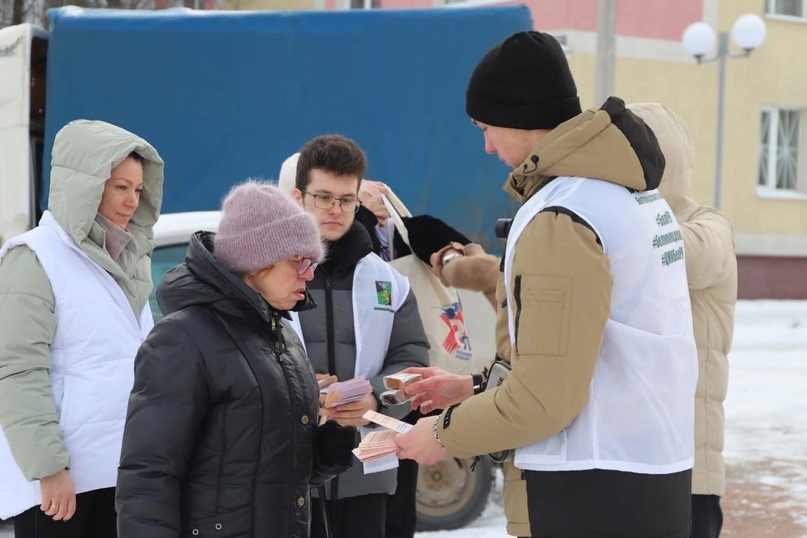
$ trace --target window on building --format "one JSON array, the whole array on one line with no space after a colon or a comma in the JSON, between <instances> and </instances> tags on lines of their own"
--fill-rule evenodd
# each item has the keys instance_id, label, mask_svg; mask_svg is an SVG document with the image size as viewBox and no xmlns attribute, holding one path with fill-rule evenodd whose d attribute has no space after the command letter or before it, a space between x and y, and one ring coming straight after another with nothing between
<instances>
[{"instance_id":1,"label":"window on building","mask_svg":"<svg viewBox=\"0 0 807 538\"><path fill-rule=\"evenodd\" d=\"M770 15L776 15L803 18L807 18L807 13L805 13L805 9L807 6L807 0L767 0L766 13Z\"/></svg>"},{"instance_id":2,"label":"window on building","mask_svg":"<svg viewBox=\"0 0 807 538\"><path fill-rule=\"evenodd\" d=\"M794 109L772 108L764 108L761 113L761 134L759 160L758 182L760 186L773 189L794 190L798 188L800 111Z\"/></svg>"}]
</instances>

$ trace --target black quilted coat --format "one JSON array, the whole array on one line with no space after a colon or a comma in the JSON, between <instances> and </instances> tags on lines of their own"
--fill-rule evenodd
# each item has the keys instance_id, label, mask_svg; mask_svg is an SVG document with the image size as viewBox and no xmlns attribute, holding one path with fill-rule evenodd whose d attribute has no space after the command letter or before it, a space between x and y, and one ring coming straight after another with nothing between
<instances>
[{"instance_id":1,"label":"black quilted coat","mask_svg":"<svg viewBox=\"0 0 807 538\"><path fill-rule=\"evenodd\" d=\"M276 312L256 293L216 262L211 253L213 233L199 232L191 239L185 263L168 273L157 291L165 318L156 325L136 356L134 387L130 397L117 488L118 529L120 538L153 538L185 536L246 537L309 537L309 483L323 480L331 469L320 469L313 463L319 392L312 370L300 343L281 312Z\"/></svg>"}]
</instances>

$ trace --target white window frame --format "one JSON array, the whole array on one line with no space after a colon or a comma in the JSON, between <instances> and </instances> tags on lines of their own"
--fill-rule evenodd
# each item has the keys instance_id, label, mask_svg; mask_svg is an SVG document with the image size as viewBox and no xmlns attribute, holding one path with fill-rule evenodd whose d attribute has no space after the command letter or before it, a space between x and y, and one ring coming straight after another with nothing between
<instances>
[{"instance_id":1,"label":"white window frame","mask_svg":"<svg viewBox=\"0 0 807 538\"><path fill-rule=\"evenodd\" d=\"M774 106L762 106L760 112L760 122L759 153L761 153L762 135L762 114L766 112L770 114L771 122L768 135L768 143L769 147L767 167L767 174L768 184L759 184L759 162L757 169L756 177L757 193L760 197L769 198L803 198L807 192L807 161L807 126L807 115L804 110L798 107ZM798 116L798 139L796 148L797 156L795 184L794 188L777 188L776 162L778 150L779 118L780 111L796 112Z\"/></svg>"},{"instance_id":2,"label":"white window frame","mask_svg":"<svg viewBox=\"0 0 807 538\"><path fill-rule=\"evenodd\" d=\"M807 0L801 0L801 14L794 15L778 13L776 11L776 6L780 0L766 0L765 11L766 16L773 18L779 18L797 21L807 22Z\"/></svg>"}]
</instances>

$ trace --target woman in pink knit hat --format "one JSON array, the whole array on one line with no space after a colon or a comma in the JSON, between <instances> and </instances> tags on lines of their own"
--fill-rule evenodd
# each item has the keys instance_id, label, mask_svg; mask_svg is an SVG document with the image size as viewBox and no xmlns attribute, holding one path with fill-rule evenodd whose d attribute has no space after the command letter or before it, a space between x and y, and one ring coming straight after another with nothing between
<instances>
[{"instance_id":1,"label":"woman in pink knit hat","mask_svg":"<svg viewBox=\"0 0 807 538\"><path fill-rule=\"evenodd\" d=\"M290 324L290 311L316 307L305 289L324 253L316 223L291 197L269 184L249 181L234 188L225 199L219 233L197 232L190 242L185 262L168 273L156 293L165 317L155 326L136 356L134 387L130 397L117 488L119 537L232 536L247 537L270 536L308 537L310 523L309 486L326 480L350 466L356 435L355 429L328 422L318 427L319 390L305 351Z\"/></svg>"}]
</instances>

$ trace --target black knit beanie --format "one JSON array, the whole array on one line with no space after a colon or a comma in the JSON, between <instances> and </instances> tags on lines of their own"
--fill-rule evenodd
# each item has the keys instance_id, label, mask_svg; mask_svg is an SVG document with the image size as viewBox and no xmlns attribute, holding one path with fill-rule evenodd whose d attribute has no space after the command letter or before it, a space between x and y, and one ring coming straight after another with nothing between
<instances>
[{"instance_id":1,"label":"black knit beanie","mask_svg":"<svg viewBox=\"0 0 807 538\"><path fill-rule=\"evenodd\" d=\"M541 129L552 129L582 112L575 83L562 48L556 39L548 34L535 31L523 31L515 34L493 47L478 63L471 76L466 94L466 112L472 119L494 126L528 130Z\"/></svg>"}]
</instances>

